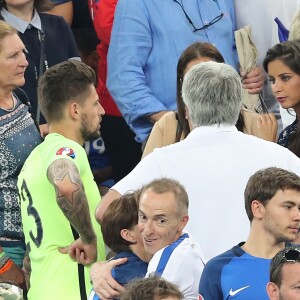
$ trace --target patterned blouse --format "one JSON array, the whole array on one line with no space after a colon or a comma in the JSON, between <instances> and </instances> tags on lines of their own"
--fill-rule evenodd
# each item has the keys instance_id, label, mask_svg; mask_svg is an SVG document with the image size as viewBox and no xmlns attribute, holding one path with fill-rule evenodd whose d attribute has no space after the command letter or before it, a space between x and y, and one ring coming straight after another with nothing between
<instances>
[{"instance_id":1,"label":"patterned blouse","mask_svg":"<svg viewBox=\"0 0 300 300\"><path fill-rule=\"evenodd\" d=\"M284 129L279 136L278 141L277 143L282 146L286 148L288 148L288 145L291 134L292 135L296 132L298 123L298 122L297 118L295 121Z\"/></svg>"},{"instance_id":2,"label":"patterned blouse","mask_svg":"<svg viewBox=\"0 0 300 300\"><path fill-rule=\"evenodd\" d=\"M28 110L28 107L19 100L12 111L5 110L0 108L0 236L13 239L23 239L20 211L18 200L17 177L26 159L34 148L42 141L39 133Z\"/></svg>"}]
</instances>

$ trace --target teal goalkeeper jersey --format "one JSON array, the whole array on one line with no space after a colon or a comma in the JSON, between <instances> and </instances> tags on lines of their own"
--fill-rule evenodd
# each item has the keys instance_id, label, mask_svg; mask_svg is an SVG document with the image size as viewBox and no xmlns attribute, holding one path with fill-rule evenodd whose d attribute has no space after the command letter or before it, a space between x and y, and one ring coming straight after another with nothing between
<instances>
[{"instance_id":1,"label":"teal goalkeeper jersey","mask_svg":"<svg viewBox=\"0 0 300 300\"><path fill-rule=\"evenodd\" d=\"M68 254L61 254L57 249L70 245L76 238L76 232L72 228L70 223L57 204L55 190L47 178L47 169L55 159L64 158L72 160L78 168L88 201L93 226L97 236L98 250L98 261L105 259L105 252L101 229L94 216L96 207L100 200L100 194L91 172L86 154L82 146L77 143L53 132L47 136L44 142L34 149L26 161L20 173L18 181L19 197L25 241L30 248L29 258L30 257L32 270L30 280L30 287L28 295L28 300L64 300L68 299L77 300L86 299L91 289L91 285L89 281L89 267L82 266L71 260Z\"/></svg>"}]
</instances>

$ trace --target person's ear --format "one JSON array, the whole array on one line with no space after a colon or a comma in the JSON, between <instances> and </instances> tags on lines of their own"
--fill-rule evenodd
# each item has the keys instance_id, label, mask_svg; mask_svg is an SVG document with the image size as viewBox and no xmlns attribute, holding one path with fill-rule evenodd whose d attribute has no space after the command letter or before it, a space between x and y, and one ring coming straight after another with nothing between
<instances>
[{"instance_id":1,"label":"person's ear","mask_svg":"<svg viewBox=\"0 0 300 300\"><path fill-rule=\"evenodd\" d=\"M278 300L279 298L279 290L278 286L274 283L273 282L269 282L266 287L267 293L270 299L271 300Z\"/></svg>"},{"instance_id":2,"label":"person's ear","mask_svg":"<svg viewBox=\"0 0 300 300\"><path fill-rule=\"evenodd\" d=\"M121 237L125 240L129 242L134 243L136 242L136 238L135 237L131 232L130 230L126 229L122 229L120 232Z\"/></svg>"},{"instance_id":3,"label":"person's ear","mask_svg":"<svg viewBox=\"0 0 300 300\"><path fill-rule=\"evenodd\" d=\"M189 219L189 216L188 215L184 215L181 220L179 227L179 231L182 231L186 225Z\"/></svg>"},{"instance_id":4,"label":"person's ear","mask_svg":"<svg viewBox=\"0 0 300 300\"><path fill-rule=\"evenodd\" d=\"M265 208L263 204L259 201L257 200L253 200L251 204L251 208L253 216L258 219L262 219L264 215Z\"/></svg>"},{"instance_id":5,"label":"person's ear","mask_svg":"<svg viewBox=\"0 0 300 300\"><path fill-rule=\"evenodd\" d=\"M70 102L68 105L68 110L70 115L72 119L78 119L79 117L79 110L80 112L79 104L75 102Z\"/></svg>"}]
</instances>

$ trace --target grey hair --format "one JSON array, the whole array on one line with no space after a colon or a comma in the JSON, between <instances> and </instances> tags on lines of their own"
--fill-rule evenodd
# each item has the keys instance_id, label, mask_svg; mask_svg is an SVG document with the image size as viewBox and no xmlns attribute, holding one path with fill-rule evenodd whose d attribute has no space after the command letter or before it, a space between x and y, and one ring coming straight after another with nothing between
<instances>
[{"instance_id":1,"label":"grey hair","mask_svg":"<svg viewBox=\"0 0 300 300\"><path fill-rule=\"evenodd\" d=\"M217 124L232 125L236 124L242 105L242 89L240 76L232 67L223 63L219 63L210 61L195 65L188 71L184 78L182 89L182 94L183 100L189 111L189 117L193 127L206 126Z\"/></svg>"}]
</instances>

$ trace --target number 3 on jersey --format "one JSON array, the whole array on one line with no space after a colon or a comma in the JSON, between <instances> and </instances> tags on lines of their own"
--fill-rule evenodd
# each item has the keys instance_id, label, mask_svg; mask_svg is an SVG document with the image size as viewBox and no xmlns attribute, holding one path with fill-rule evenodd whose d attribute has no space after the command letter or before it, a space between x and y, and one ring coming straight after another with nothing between
<instances>
[{"instance_id":1,"label":"number 3 on jersey","mask_svg":"<svg viewBox=\"0 0 300 300\"><path fill-rule=\"evenodd\" d=\"M37 228L36 231L36 237L33 233L31 229L29 233L29 234L33 242L36 246L36 247L40 247L43 237L43 229L41 219L36 209L33 205L32 197L30 193L25 180L24 179L21 186L20 195L21 201L25 203L28 198L27 215L33 217ZM25 198L24 192L26 193L26 197Z\"/></svg>"}]
</instances>

